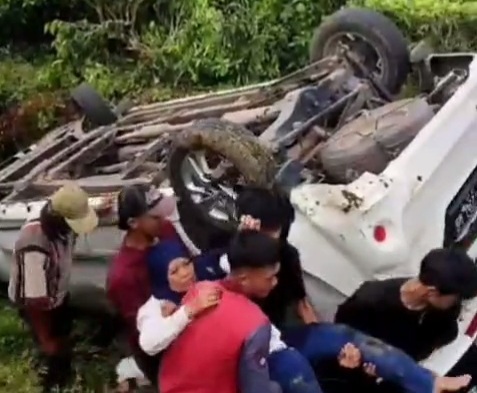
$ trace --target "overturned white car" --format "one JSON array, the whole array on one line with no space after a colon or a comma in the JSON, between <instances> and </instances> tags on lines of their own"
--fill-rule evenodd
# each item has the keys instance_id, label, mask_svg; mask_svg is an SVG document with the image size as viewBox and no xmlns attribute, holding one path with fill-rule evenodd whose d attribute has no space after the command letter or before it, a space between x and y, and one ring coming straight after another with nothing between
<instances>
[{"instance_id":1,"label":"overturned white car","mask_svg":"<svg viewBox=\"0 0 477 393\"><path fill-rule=\"evenodd\" d=\"M73 179L93 195L93 203L100 205L126 184L150 183L165 187L163 172L168 171L170 191L178 196L183 228L200 247L207 247L214 233L233 230L236 220L234 206L236 187L243 183L267 186L275 182L288 191L298 216L291 229L290 240L300 250L309 294L313 304L325 317L332 318L337 306L366 279L416 274L422 256L432 248L444 245L465 247L473 258L477 256L477 156L473 152L477 137L477 62L472 54L414 54L421 90L418 96L400 98L396 96L405 82L411 67L407 43L395 25L382 15L368 10L351 8L342 10L329 17L316 32L311 51L312 65L272 82L131 109L119 118L86 85L73 92L73 99L91 122L102 126L86 133L79 121L53 131L37 144L0 167L0 270L3 279L7 280L14 241L20 227L28 218L37 215L47 196L66 180ZM106 261L117 249L122 234L115 227L116 214L113 208L103 216L100 229L78 242L73 294L88 294L77 298L97 306L105 283ZM446 373L468 349L477 334L477 301L470 301L461 315L459 338L426 360L426 366L440 374Z\"/></svg>"}]
</instances>

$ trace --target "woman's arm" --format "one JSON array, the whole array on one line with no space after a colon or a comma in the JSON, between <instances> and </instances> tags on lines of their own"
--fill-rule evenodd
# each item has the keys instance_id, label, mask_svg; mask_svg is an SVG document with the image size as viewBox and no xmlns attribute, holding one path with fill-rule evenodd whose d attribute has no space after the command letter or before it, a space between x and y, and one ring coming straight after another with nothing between
<instances>
[{"instance_id":1,"label":"woman's arm","mask_svg":"<svg viewBox=\"0 0 477 393\"><path fill-rule=\"evenodd\" d=\"M139 344L143 351L152 356L160 352L169 346L176 337L183 331L190 321L205 311L216 306L220 302L221 294L221 289L212 283L212 285L205 287L201 290L185 304L176 309L170 307L170 302L163 300L159 300L152 296L139 310L137 318L137 328L140 334L139 339Z\"/></svg>"},{"instance_id":2,"label":"woman's arm","mask_svg":"<svg viewBox=\"0 0 477 393\"><path fill-rule=\"evenodd\" d=\"M179 334L183 331L190 321L185 305L180 307L168 316L163 315L162 309L168 302L151 297L139 310L137 318L137 328L139 332L139 344L142 350L152 357L167 348Z\"/></svg>"},{"instance_id":3,"label":"woman's arm","mask_svg":"<svg viewBox=\"0 0 477 393\"><path fill-rule=\"evenodd\" d=\"M306 297L304 298L298 302L297 307L297 311L298 315L302 321L306 324L316 323L320 321L320 319L318 315Z\"/></svg>"},{"instance_id":4,"label":"woman's arm","mask_svg":"<svg viewBox=\"0 0 477 393\"><path fill-rule=\"evenodd\" d=\"M306 324L315 323L319 322L319 318L313 307L308 300L307 297L300 258L298 250L294 247L288 244L286 244L283 249L282 254L282 261L281 261L283 269L279 274L279 278L286 282L286 287L294 300L295 311L300 319Z\"/></svg>"}]
</instances>

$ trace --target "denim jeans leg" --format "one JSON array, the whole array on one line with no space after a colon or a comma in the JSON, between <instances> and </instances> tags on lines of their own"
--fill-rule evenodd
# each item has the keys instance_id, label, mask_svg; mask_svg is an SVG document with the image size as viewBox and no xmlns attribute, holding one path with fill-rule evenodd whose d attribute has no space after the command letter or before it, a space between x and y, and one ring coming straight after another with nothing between
<instances>
[{"instance_id":1,"label":"denim jeans leg","mask_svg":"<svg viewBox=\"0 0 477 393\"><path fill-rule=\"evenodd\" d=\"M271 353L268 358L269 371L271 379L279 384L283 393L323 393L317 380L313 370L306 358L293 348L287 348L282 350Z\"/></svg>"},{"instance_id":2,"label":"denim jeans leg","mask_svg":"<svg viewBox=\"0 0 477 393\"><path fill-rule=\"evenodd\" d=\"M336 359L344 346L352 340L354 331L350 328L346 329L336 328L337 325L329 323L317 323L313 324L296 326L282 329L282 338L287 345L296 349L311 362L332 359Z\"/></svg>"},{"instance_id":3,"label":"denim jeans leg","mask_svg":"<svg viewBox=\"0 0 477 393\"><path fill-rule=\"evenodd\" d=\"M375 364L378 375L384 379L395 383L401 386L406 392L413 393L432 393L434 390L434 384L435 378L431 372L421 366L413 359L404 352L387 344L382 341L366 335L360 332L356 332L352 343L359 348L362 355L363 362Z\"/></svg>"},{"instance_id":4,"label":"denim jeans leg","mask_svg":"<svg viewBox=\"0 0 477 393\"><path fill-rule=\"evenodd\" d=\"M299 351L311 362L329 359L337 358L341 350L346 343L351 343L361 350L362 362L375 364L378 375L385 380L398 384L409 393L433 393L434 378L431 372L422 367L402 351L386 344L382 341L366 335L345 325L326 323L320 323L284 330L283 337L286 343Z\"/></svg>"}]
</instances>

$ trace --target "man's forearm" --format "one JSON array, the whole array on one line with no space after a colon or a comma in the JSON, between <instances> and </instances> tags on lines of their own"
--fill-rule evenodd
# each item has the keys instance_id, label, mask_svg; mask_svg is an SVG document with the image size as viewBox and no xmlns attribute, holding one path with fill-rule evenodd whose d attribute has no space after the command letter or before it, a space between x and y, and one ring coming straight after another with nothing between
<instances>
[{"instance_id":1,"label":"man's forearm","mask_svg":"<svg viewBox=\"0 0 477 393\"><path fill-rule=\"evenodd\" d=\"M315 323L319 322L320 319L318 315L306 297L298 302L297 307L298 314L301 320L306 324Z\"/></svg>"}]
</instances>

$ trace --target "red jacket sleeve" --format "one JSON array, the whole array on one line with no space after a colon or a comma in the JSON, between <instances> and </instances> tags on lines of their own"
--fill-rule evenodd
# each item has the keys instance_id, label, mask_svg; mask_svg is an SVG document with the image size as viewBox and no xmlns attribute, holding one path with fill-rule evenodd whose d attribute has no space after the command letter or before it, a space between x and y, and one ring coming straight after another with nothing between
<instances>
[{"instance_id":1,"label":"red jacket sleeve","mask_svg":"<svg viewBox=\"0 0 477 393\"><path fill-rule=\"evenodd\" d=\"M271 333L271 325L267 324L258 329L244 344L239 363L239 389L241 393L283 393L277 382L271 380L267 360L269 353Z\"/></svg>"}]
</instances>

